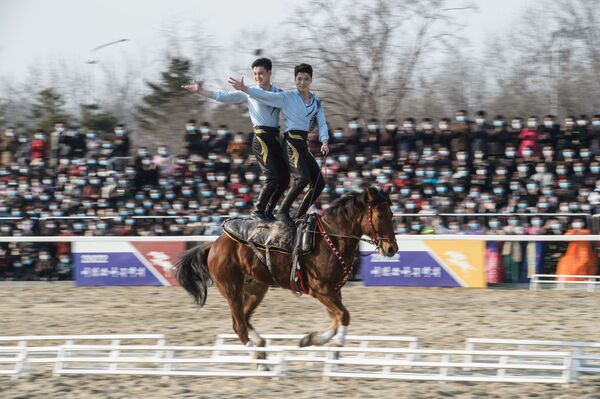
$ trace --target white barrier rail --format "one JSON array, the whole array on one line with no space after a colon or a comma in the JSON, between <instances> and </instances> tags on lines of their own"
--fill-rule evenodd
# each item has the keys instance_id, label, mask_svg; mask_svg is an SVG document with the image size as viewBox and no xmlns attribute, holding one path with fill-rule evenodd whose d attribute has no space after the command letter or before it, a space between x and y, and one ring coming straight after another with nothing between
<instances>
[{"instance_id":1,"label":"white barrier rail","mask_svg":"<svg viewBox=\"0 0 600 399\"><path fill-rule=\"evenodd\" d=\"M564 384L577 379L580 373L600 373L600 355L593 351L600 350L600 343L502 339L468 338L465 350L418 349L418 339L414 337L356 335L347 337L350 347L299 347L286 345L271 345L264 347L248 347L240 345L228 345L224 342L234 338L234 334L221 334L217 336L217 345L203 346L168 345L162 334L135 335L99 335L0 337L0 341L13 344L0 346L0 364L8 364L13 367L0 370L0 374L16 377L25 373L27 364L35 362L53 364L55 374L125 374L130 375L264 377L279 378L286 375L289 362L304 362L307 366L316 363L322 366L315 370L325 377L413 380L552 383ZM111 344L66 344L54 346L27 346L31 343L70 340L110 340ZM270 343L281 340L299 340L302 334L266 334L262 336ZM120 340L142 340L155 339L157 344L123 344ZM494 346L494 349L477 349L476 345ZM377 347L391 344L414 347ZM302 368L303 375L316 369ZM510 346L510 349L495 350L501 345ZM544 350L528 350L532 345ZM43 352L43 357L35 357ZM267 355L262 359L261 352Z\"/></svg>"},{"instance_id":2,"label":"white barrier rail","mask_svg":"<svg viewBox=\"0 0 600 399\"><path fill-rule=\"evenodd\" d=\"M216 240L219 236L30 236L8 237L1 236L0 242L166 242L170 241L179 242L203 242ZM600 241L600 235L559 235L555 236L551 235L471 235L449 234L442 234L438 235L396 235L397 240L413 241L428 240L483 241L518 242L538 241L536 242L562 242L585 241Z\"/></svg>"},{"instance_id":3,"label":"white barrier rail","mask_svg":"<svg viewBox=\"0 0 600 399\"><path fill-rule=\"evenodd\" d=\"M9 364L14 364L14 367L7 369L0 369L0 375L10 375L14 377L18 377L29 372L28 366L34 364L55 363L62 344L71 345L83 341L110 341L113 346L121 345L123 341L150 341L148 343L155 343L158 345L166 345L166 337L162 334L105 334L103 335L57 335L35 336L4 336L0 337L0 363ZM50 345L51 342L60 343L57 345Z\"/></svg>"},{"instance_id":4,"label":"white barrier rail","mask_svg":"<svg viewBox=\"0 0 600 399\"><path fill-rule=\"evenodd\" d=\"M266 342L266 347L285 351L286 363L295 362L324 362L327 360L326 353L310 350L315 347L300 348L298 345L299 340L305 336L301 334L262 334L261 336ZM393 347L405 347L408 349L415 349L419 348L419 341L417 337L397 336L379 336L357 335L349 335L345 337L345 346L365 348L384 343ZM220 346L227 344L238 344L239 340L238 336L234 334L219 334L216 338L215 345ZM228 356L227 352L214 352L214 356Z\"/></svg>"},{"instance_id":5,"label":"white barrier rail","mask_svg":"<svg viewBox=\"0 0 600 399\"><path fill-rule=\"evenodd\" d=\"M600 289L600 275L564 275L542 274L534 274L530 281L530 290L536 290L542 287L540 285L552 285L559 289L565 289L569 286L584 286L589 293L595 291L596 287ZM563 280L565 279L577 279L575 280Z\"/></svg>"},{"instance_id":6,"label":"white barrier rail","mask_svg":"<svg viewBox=\"0 0 600 399\"><path fill-rule=\"evenodd\" d=\"M242 346L184 346L150 345L62 345L58 354L54 371L55 375L68 374L112 374L178 376L265 377L279 378L283 373L285 361L282 350L274 349L255 348ZM230 356L226 358L211 357L213 351L222 351L252 352L267 352L277 354L274 358L263 359L253 358L247 355L243 356ZM198 357L198 352L207 354L203 357ZM194 357L189 357L188 353L195 353ZM185 367L177 367L177 365L188 365ZM197 368L198 364L205 367ZM250 370L247 366L254 366Z\"/></svg>"},{"instance_id":7,"label":"white barrier rail","mask_svg":"<svg viewBox=\"0 0 600 399\"><path fill-rule=\"evenodd\" d=\"M484 345L487 347L491 346L495 348L499 346L514 348L518 350L525 350L532 347L543 348L546 350L563 350L567 349L571 352L573 360L573 366L572 370L574 379L580 373L600 373L600 342L586 342L570 341L548 340L530 340L508 339L478 338L468 338L466 341L466 350L476 350L476 346L480 346Z\"/></svg>"}]
</instances>

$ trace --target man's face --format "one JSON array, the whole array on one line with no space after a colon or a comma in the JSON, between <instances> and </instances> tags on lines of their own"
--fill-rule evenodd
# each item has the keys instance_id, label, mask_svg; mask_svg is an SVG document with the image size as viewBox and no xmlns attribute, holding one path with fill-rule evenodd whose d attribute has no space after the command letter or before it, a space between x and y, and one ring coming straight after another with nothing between
<instances>
[{"instance_id":1,"label":"man's face","mask_svg":"<svg viewBox=\"0 0 600 399\"><path fill-rule=\"evenodd\" d=\"M263 86L268 84L270 83L271 75L271 71L267 71L263 66L257 66L253 68L253 76L255 81L259 86Z\"/></svg>"},{"instance_id":2,"label":"man's face","mask_svg":"<svg viewBox=\"0 0 600 399\"><path fill-rule=\"evenodd\" d=\"M308 91L312 82L312 79L309 74L304 72L301 72L296 75L295 81L297 89L302 92Z\"/></svg>"}]
</instances>

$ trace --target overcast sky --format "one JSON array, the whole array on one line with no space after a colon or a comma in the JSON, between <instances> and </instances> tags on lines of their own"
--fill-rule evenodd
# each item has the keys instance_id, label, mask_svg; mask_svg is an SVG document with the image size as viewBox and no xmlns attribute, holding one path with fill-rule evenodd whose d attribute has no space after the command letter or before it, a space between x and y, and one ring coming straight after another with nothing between
<instances>
[{"instance_id":1,"label":"overcast sky","mask_svg":"<svg viewBox=\"0 0 600 399\"><path fill-rule=\"evenodd\" d=\"M28 67L33 64L43 64L49 60L61 59L70 64L84 66L87 59L94 58L102 61L125 54L158 60L161 48L159 44L165 28L180 24L185 28L200 21L211 42L223 49L231 48L233 38L239 29L252 29L258 26L274 29L289 16L298 2L290 0L264 0L260 1L224 0L208 1L198 0L0 0L0 77L21 80L27 76ZM468 26L465 33L476 49L481 48L486 36L491 33L500 32L520 15L525 6L534 0L473 0L479 7L479 12L466 19ZM91 49L102 44L127 37L127 41L92 53Z\"/></svg>"}]
</instances>

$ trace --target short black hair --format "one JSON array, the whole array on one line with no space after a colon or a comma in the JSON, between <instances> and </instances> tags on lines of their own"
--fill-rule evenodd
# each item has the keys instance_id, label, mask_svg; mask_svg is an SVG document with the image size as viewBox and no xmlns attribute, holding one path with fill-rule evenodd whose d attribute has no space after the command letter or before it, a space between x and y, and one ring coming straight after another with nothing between
<instances>
[{"instance_id":1,"label":"short black hair","mask_svg":"<svg viewBox=\"0 0 600 399\"><path fill-rule=\"evenodd\" d=\"M300 73L307 73L311 78L312 79L313 74L313 70L311 65L303 63L300 64L295 66L294 71L294 77L295 77Z\"/></svg>"},{"instance_id":2,"label":"short black hair","mask_svg":"<svg viewBox=\"0 0 600 399\"><path fill-rule=\"evenodd\" d=\"M270 71L272 70L272 63L270 59L263 57L255 60L252 64L252 68L257 67L264 67L265 70Z\"/></svg>"}]
</instances>

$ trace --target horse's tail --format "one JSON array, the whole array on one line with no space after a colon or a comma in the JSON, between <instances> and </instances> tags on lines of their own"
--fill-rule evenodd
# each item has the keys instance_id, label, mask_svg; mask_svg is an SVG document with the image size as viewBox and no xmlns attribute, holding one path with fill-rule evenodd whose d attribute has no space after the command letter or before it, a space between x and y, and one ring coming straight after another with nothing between
<instances>
[{"instance_id":1,"label":"horse's tail","mask_svg":"<svg viewBox=\"0 0 600 399\"><path fill-rule=\"evenodd\" d=\"M194 299L197 305L201 307L205 304L207 295L207 284L210 278L207 260L209 251L212 243L208 242L197 246L186 251L179 259L177 263L177 279L179 283Z\"/></svg>"}]
</instances>

